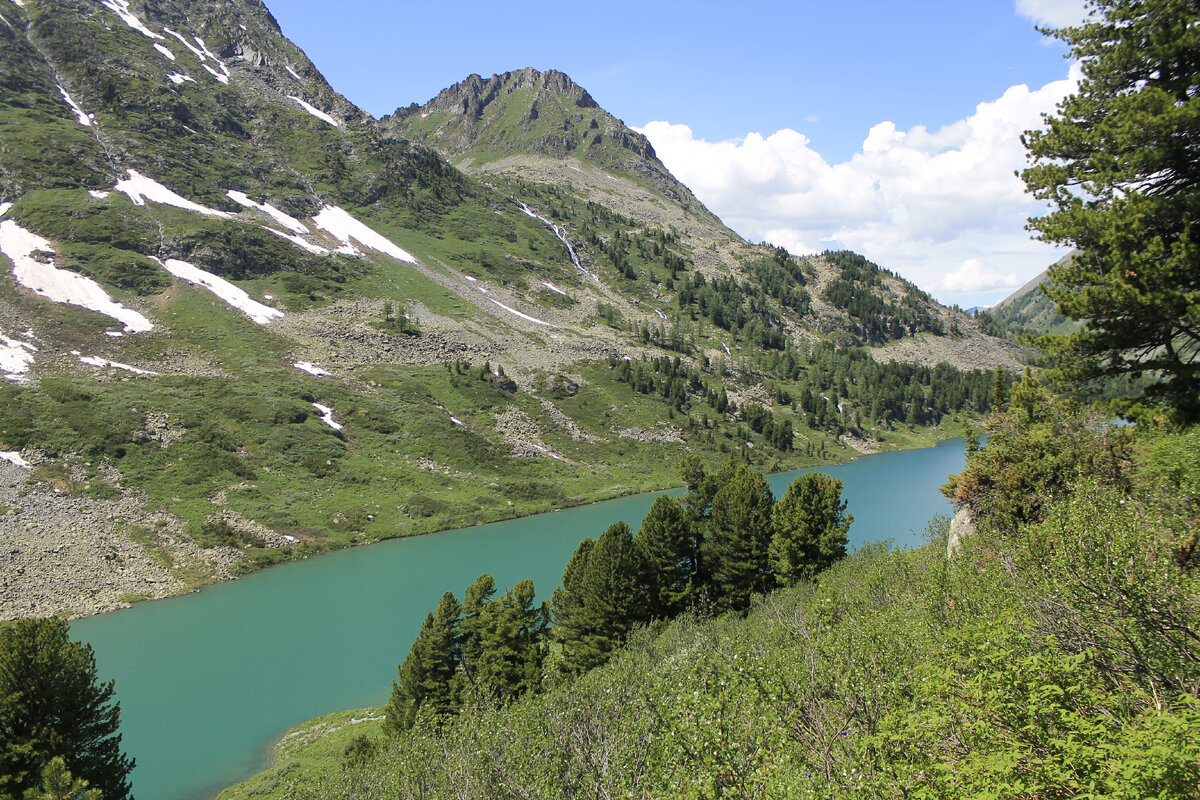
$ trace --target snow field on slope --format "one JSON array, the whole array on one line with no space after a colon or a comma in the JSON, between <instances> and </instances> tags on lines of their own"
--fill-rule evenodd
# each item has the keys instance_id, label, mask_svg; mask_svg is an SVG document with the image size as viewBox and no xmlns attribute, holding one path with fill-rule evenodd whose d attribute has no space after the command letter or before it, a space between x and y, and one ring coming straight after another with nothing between
<instances>
[{"instance_id":1,"label":"snow field on slope","mask_svg":"<svg viewBox=\"0 0 1200 800\"><path fill-rule=\"evenodd\" d=\"M316 255L329 255L330 251L324 248L310 243L299 236L283 232L263 225L263 229L289 241L307 251ZM350 255L362 255L355 251ZM344 252L340 249L339 252Z\"/></svg>"},{"instance_id":2,"label":"snow field on slope","mask_svg":"<svg viewBox=\"0 0 1200 800\"><path fill-rule=\"evenodd\" d=\"M101 4L119 16L128 26L149 38L161 40L165 37L153 32L143 24L141 20L129 10L128 0L101 0Z\"/></svg>"},{"instance_id":3,"label":"snow field on slope","mask_svg":"<svg viewBox=\"0 0 1200 800\"><path fill-rule=\"evenodd\" d=\"M141 375L157 375L158 373L118 362L110 361L97 356L83 356L77 351L72 351L72 354L77 356L80 362L92 366L100 368L112 368L127 371Z\"/></svg>"},{"instance_id":4,"label":"snow field on slope","mask_svg":"<svg viewBox=\"0 0 1200 800\"><path fill-rule=\"evenodd\" d=\"M283 226L298 234L309 234L309 229L300 221L268 203L259 203L250 199L245 193L233 190L228 190L227 195L236 202L245 207L258 209L269 215Z\"/></svg>"},{"instance_id":5,"label":"snow field on slope","mask_svg":"<svg viewBox=\"0 0 1200 800\"><path fill-rule=\"evenodd\" d=\"M127 332L135 333L149 331L154 327L146 317L116 302L93 280L82 275L55 267L52 260L48 263L42 263L31 257L37 251L54 251L50 242L20 227L12 220L0 221L0 249L13 263L13 274L19 284L54 302L76 305L112 317L124 325Z\"/></svg>"},{"instance_id":6,"label":"snow field on slope","mask_svg":"<svg viewBox=\"0 0 1200 800\"><path fill-rule=\"evenodd\" d=\"M339 122L327 113L316 108L297 96L289 95L287 97L298 104L311 115L335 127L340 127Z\"/></svg>"},{"instance_id":7,"label":"snow field on slope","mask_svg":"<svg viewBox=\"0 0 1200 800\"><path fill-rule=\"evenodd\" d=\"M330 376L332 373L310 362L296 362L292 365L296 368L315 376Z\"/></svg>"},{"instance_id":8,"label":"snow field on slope","mask_svg":"<svg viewBox=\"0 0 1200 800\"><path fill-rule=\"evenodd\" d=\"M80 124L91 127L94 123L94 116L85 112L71 97L63 87L59 84L58 88L62 96L66 102L74 112Z\"/></svg>"},{"instance_id":9,"label":"snow field on slope","mask_svg":"<svg viewBox=\"0 0 1200 800\"><path fill-rule=\"evenodd\" d=\"M194 79L187 75L182 73L172 73L167 76L169 80L176 84L181 84L186 81L196 82Z\"/></svg>"},{"instance_id":10,"label":"snow field on slope","mask_svg":"<svg viewBox=\"0 0 1200 800\"><path fill-rule=\"evenodd\" d=\"M18 451L0 451L0 459L8 462L18 467L27 469L31 469L32 465L23 458Z\"/></svg>"},{"instance_id":11,"label":"snow field on slope","mask_svg":"<svg viewBox=\"0 0 1200 800\"><path fill-rule=\"evenodd\" d=\"M34 345L18 340L0 334L0 369L6 379L16 382L25 382L24 375L35 360L33 354L37 349Z\"/></svg>"},{"instance_id":12,"label":"snow field on slope","mask_svg":"<svg viewBox=\"0 0 1200 800\"><path fill-rule=\"evenodd\" d=\"M180 208L202 214L230 220L234 215L195 203L182 197L150 178L128 169L129 178L118 182L114 188L126 194L135 205L143 206L147 200Z\"/></svg>"},{"instance_id":13,"label":"snow field on slope","mask_svg":"<svg viewBox=\"0 0 1200 800\"><path fill-rule=\"evenodd\" d=\"M259 325L266 325L274 319L284 317L284 312L253 300L247 292L226 280L186 262L175 259L168 259L161 263L166 270L176 277L204 287L229 305L243 312Z\"/></svg>"},{"instance_id":14,"label":"snow field on slope","mask_svg":"<svg viewBox=\"0 0 1200 800\"><path fill-rule=\"evenodd\" d=\"M313 402L312 404L316 409L322 413L321 420L327 425L335 430L341 430L345 427L333 419L333 410L329 407L319 403Z\"/></svg>"},{"instance_id":15,"label":"snow field on slope","mask_svg":"<svg viewBox=\"0 0 1200 800\"><path fill-rule=\"evenodd\" d=\"M417 260L405 250L370 228L339 207L327 204L312 218L317 227L328 232L346 246L351 246L352 237L361 245L408 263L416 264Z\"/></svg>"},{"instance_id":16,"label":"snow field on slope","mask_svg":"<svg viewBox=\"0 0 1200 800\"><path fill-rule=\"evenodd\" d=\"M165 46L160 43L156 42L152 46L160 53L173 62L176 60L175 54Z\"/></svg>"},{"instance_id":17,"label":"snow field on slope","mask_svg":"<svg viewBox=\"0 0 1200 800\"><path fill-rule=\"evenodd\" d=\"M525 314L507 306L492 298L488 298L493 303L508 312L521 318L534 323L551 328L557 329L557 326Z\"/></svg>"}]
</instances>

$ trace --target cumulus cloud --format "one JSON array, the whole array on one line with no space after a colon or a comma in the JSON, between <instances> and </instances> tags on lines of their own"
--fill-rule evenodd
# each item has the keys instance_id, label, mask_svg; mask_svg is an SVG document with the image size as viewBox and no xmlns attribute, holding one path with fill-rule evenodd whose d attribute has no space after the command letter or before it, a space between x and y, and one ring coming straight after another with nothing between
<instances>
[{"instance_id":1,"label":"cumulus cloud","mask_svg":"<svg viewBox=\"0 0 1200 800\"><path fill-rule=\"evenodd\" d=\"M1016 11L1018 15L1028 18L1038 25L1044 25L1056 28L1077 25L1081 23L1087 14L1085 6L1085 0L1016 0Z\"/></svg>"},{"instance_id":2,"label":"cumulus cloud","mask_svg":"<svg viewBox=\"0 0 1200 800\"><path fill-rule=\"evenodd\" d=\"M711 142L696 138L689 126L656 120L641 128L667 167L732 228L750 240L764 240L787 247L791 252L808 253L829 249L853 249L947 300L951 295L1017 285L1019 276L1031 277L1055 259L1053 248L1030 240L1025 228L1026 218L1043 212L1026 194L1016 172L1026 164L1020 134L1041 124L1041 117L1076 86L1079 75L1075 68L1069 78L1032 90L1023 85L1013 86L996 100L980 103L969 117L931 132L922 125L903 131L887 120L870 128L858 153L842 163L829 163L801 132L787 128L765 136L755 132L734 140Z\"/></svg>"},{"instance_id":3,"label":"cumulus cloud","mask_svg":"<svg viewBox=\"0 0 1200 800\"><path fill-rule=\"evenodd\" d=\"M1014 289L1021 286L1016 274L1012 272L1003 274L986 266L977 259L966 259L958 270L947 274L942 280L942 287L953 292L973 293L993 289Z\"/></svg>"}]
</instances>

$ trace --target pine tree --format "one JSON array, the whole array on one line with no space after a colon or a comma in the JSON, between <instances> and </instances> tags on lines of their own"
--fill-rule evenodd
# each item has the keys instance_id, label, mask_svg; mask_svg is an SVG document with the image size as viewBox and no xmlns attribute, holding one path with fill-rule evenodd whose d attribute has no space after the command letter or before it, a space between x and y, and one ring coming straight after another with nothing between
<instances>
[{"instance_id":1,"label":"pine tree","mask_svg":"<svg viewBox=\"0 0 1200 800\"><path fill-rule=\"evenodd\" d=\"M1046 130L1026 132L1024 139L1032 165L1021 174L1030 193L1051 204L1051 213L1029 221L1042 240L1075 246L1074 256L1051 267L1046 291L1064 316L1084 322L1084 327L1058 343L1059 366L1069 378L1148 373L1162 378L1146 394L1166 399L1186 422L1200 419L1200 199L1197 147L1200 125L1200 15L1196 3L1179 0L1092 0L1088 21L1049 33L1070 45L1085 74L1076 91L1059 104L1057 114L1046 117Z\"/></svg>"},{"instance_id":2,"label":"pine tree","mask_svg":"<svg viewBox=\"0 0 1200 800\"><path fill-rule=\"evenodd\" d=\"M26 619L0 626L0 797L20 797L25 791L35 791L44 778L43 770L57 757L61 757L65 770L102 794L108 800L122 800L129 795L128 777L134 763L120 751L119 705L113 701L114 682L98 683L93 652L89 645L70 641L67 621L52 619Z\"/></svg>"},{"instance_id":3,"label":"pine tree","mask_svg":"<svg viewBox=\"0 0 1200 800\"><path fill-rule=\"evenodd\" d=\"M453 593L448 592L443 595L435 612L428 614L407 657L398 670L398 680L393 682L391 698L386 708L385 731L394 734L407 730L413 725L419 713L430 715L449 714L458 707L454 682L459 658L458 629L461 607Z\"/></svg>"},{"instance_id":4,"label":"pine tree","mask_svg":"<svg viewBox=\"0 0 1200 800\"><path fill-rule=\"evenodd\" d=\"M769 550L771 568L777 583L786 586L811 578L845 556L848 530L854 516L845 513L846 503L841 499L842 481L821 473L807 473L794 480L773 510L773 534Z\"/></svg>"},{"instance_id":5,"label":"pine tree","mask_svg":"<svg viewBox=\"0 0 1200 800\"><path fill-rule=\"evenodd\" d=\"M772 588L768 557L772 529L771 521L774 498L764 477L743 463L729 462L718 473L714 481L719 487L712 499L710 519L705 541L706 560L711 571L711 591L717 610L746 610L752 594L764 592Z\"/></svg>"},{"instance_id":6,"label":"pine tree","mask_svg":"<svg viewBox=\"0 0 1200 800\"><path fill-rule=\"evenodd\" d=\"M649 605L649 615L656 618L671 618L686 608L694 592L693 578L698 571L699 555L687 516L679 501L662 494L654 502L643 520L635 541L640 549L643 563L643 581Z\"/></svg>"}]
</instances>

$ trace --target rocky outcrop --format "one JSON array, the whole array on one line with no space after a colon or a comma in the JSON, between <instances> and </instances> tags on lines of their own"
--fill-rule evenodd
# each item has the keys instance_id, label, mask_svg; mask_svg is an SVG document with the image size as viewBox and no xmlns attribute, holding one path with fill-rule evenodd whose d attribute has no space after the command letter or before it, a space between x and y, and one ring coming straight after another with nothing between
<instances>
[{"instance_id":1,"label":"rocky outcrop","mask_svg":"<svg viewBox=\"0 0 1200 800\"><path fill-rule=\"evenodd\" d=\"M968 509L963 508L956 513L951 522L947 546L947 556L952 557L962 549L964 539L974 534L976 530L974 521Z\"/></svg>"}]
</instances>

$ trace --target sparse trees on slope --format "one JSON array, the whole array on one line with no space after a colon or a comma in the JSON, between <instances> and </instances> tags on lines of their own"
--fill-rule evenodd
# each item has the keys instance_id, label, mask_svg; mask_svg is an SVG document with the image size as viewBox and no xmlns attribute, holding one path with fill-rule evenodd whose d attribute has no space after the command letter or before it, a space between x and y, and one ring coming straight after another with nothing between
<instances>
[{"instance_id":1,"label":"sparse trees on slope","mask_svg":"<svg viewBox=\"0 0 1200 800\"><path fill-rule=\"evenodd\" d=\"M1163 380L1146 391L1164 396L1186 421L1200 419L1200 184L1200 8L1187 0L1092 0L1093 14L1084 24L1050 32L1070 45L1085 74L1076 92L1062 101L1044 130L1025 133L1031 166L1021 174L1030 192L1053 205L1050 214L1029 221L1042 240L1076 246L1075 257L1050 268L1051 283L1046 290L1065 316L1086 322L1083 328L1060 342L1060 363L1071 378L1156 372Z\"/></svg>"},{"instance_id":2,"label":"sparse trees on slope","mask_svg":"<svg viewBox=\"0 0 1200 800\"><path fill-rule=\"evenodd\" d=\"M847 533L854 516L845 513L846 502L841 499L842 481L821 473L807 473L794 480L774 508L773 519L773 534L769 550L771 568L777 583L786 586L811 578L846 555Z\"/></svg>"},{"instance_id":3,"label":"sparse trees on slope","mask_svg":"<svg viewBox=\"0 0 1200 800\"><path fill-rule=\"evenodd\" d=\"M55 757L61 757L68 772L101 792L106 800L122 800L129 795L128 775L134 763L120 751L119 705L113 701L114 683L97 683L95 660L90 645L70 641L68 623L59 619L24 619L0 627L0 797L20 797L25 791L36 790L43 778L43 772Z\"/></svg>"}]
</instances>

